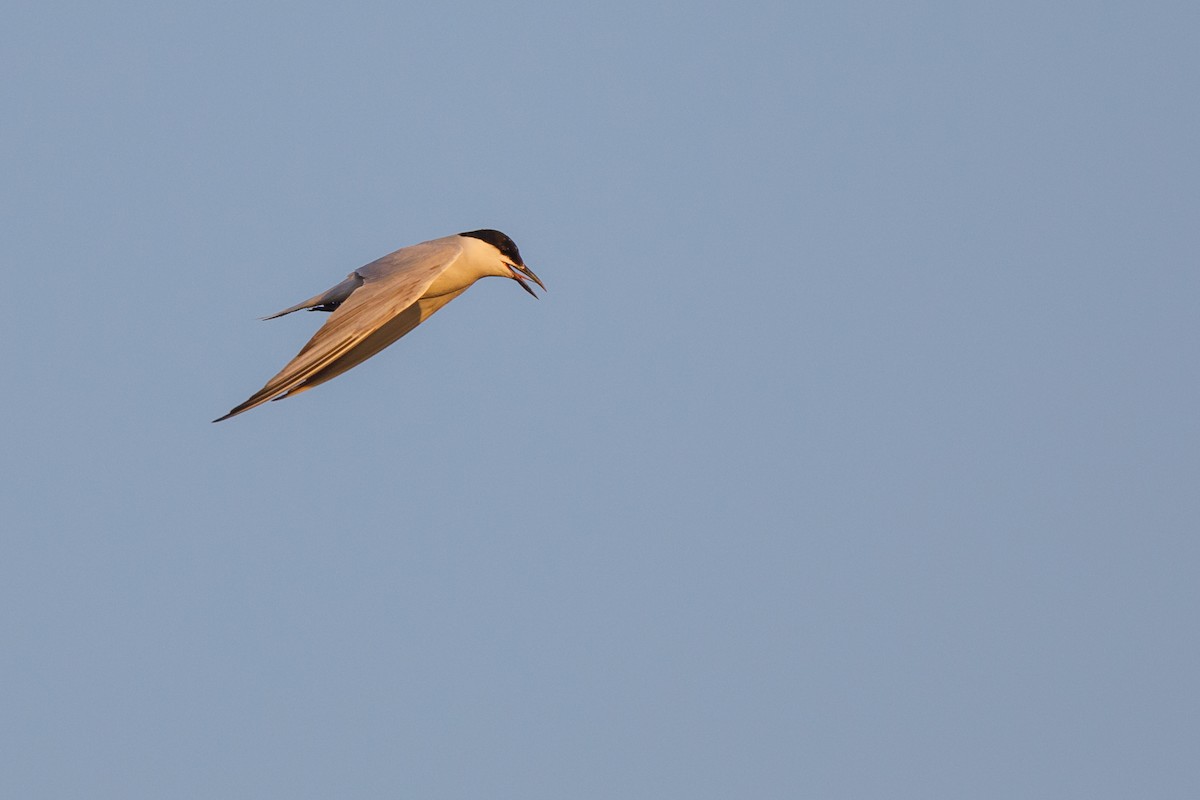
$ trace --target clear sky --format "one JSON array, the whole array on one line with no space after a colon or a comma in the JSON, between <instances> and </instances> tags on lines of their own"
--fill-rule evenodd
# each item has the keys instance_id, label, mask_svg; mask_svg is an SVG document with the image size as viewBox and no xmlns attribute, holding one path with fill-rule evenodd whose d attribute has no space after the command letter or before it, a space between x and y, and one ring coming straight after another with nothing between
<instances>
[{"instance_id":1,"label":"clear sky","mask_svg":"<svg viewBox=\"0 0 1200 800\"><path fill-rule=\"evenodd\" d=\"M1200 539L1200 269L1200 8L1194 3L344 3L338 4L17 2L7 3L0 26L0 250L9 296L0 326L5 369L0 600L0 796L16 798L1192 798L1200 796ZM536 303L510 282L486 279L385 353L310 393L210 425L274 374L326 317L310 313L258 322L397 247L482 226L508 232L550 289Z\"/></svg>"}]
</instances>

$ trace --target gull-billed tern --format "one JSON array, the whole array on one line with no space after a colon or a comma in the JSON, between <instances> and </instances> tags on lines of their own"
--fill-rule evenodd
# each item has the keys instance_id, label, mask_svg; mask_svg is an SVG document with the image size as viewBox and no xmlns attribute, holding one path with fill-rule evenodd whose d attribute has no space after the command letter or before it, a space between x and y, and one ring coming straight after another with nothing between
<instances>
[{"instance_id":1,"label":"gull-billed tern","mask_svg":"<svg viewBox=\"0 0 1200 800\"><path fill-rule=\"evenodd\" d=\"M486 275L511 278L536 298L527 281L546 287L524 262L513 239L496 230L486 229L466 232L402 248L356 270L331 289L264 319L271 319L303 309L332 312L331 316L292 360L260 390L214 422L222 421L266 402L290 397L336 377L392 344Z\"/></svg>"}]
</instances>

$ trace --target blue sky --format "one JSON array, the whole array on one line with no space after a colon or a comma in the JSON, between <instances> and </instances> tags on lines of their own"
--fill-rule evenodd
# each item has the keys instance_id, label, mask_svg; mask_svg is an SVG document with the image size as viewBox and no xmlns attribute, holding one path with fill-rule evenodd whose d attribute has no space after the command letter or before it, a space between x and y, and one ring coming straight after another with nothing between
<instances>
[{"instance_id":1,"label":"blue sky","mask_svg":"<svg viewBox=\"0 0 1200 800\"><path fill-rule=\"evenodd\" d=\"M1197 11L1193 4L721 3L343 5L62 3L11 3L0 31L0 250L13 294L2 319L5 518L0 574L0 795L16 797L1193 797L1197 795L1200 443L1197 321L1200 190ZM485 280L385 353L313 392L210 425L282 367L322 320L312 314L258 322L399 246L485 226L508 232L550 289L538 303L506 281Z\"/></svg>"}]
</instances>

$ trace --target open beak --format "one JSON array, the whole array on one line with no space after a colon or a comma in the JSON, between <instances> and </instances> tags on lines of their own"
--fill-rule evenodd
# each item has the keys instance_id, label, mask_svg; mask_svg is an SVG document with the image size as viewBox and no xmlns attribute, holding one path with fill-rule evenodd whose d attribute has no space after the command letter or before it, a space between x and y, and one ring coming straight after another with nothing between
<instances>
[{"instance_id":1,"label":"open beak","mask_svg":"<svg viewBox=\"0 0 1200 800\"><path fill-rule=\"evenodd\" d=\"M513 277L523 289L536 299L539 297L525 281L531 280L544 290L547 290L542 282L531 269L524 265L507 264L513 273Z\"/></svg>"}]
</instances>

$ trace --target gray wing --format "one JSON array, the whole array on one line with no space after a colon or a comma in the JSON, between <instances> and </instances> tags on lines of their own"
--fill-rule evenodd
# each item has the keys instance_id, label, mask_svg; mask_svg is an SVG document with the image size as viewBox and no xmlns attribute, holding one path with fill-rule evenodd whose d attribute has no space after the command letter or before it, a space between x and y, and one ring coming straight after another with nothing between
<instances>
[{"instance_id":1,"label":"gray wing","mask_svg":"<svg viewBox=\"0 0 1200 800\"><path fill-rule=\"evenodd\" d=\"M316 307L337 299L337 307L325 323L291 361L256 393L215 422L224 420L269 401L305 391L342 373L390 345L459 293L419 302L427 287L463 252L457 237L448 237L401 249L359 269L331 290L273 316L309 307Z\"/></svg>"},{"instance_id":2,"label":"gray wing","mask_svg":"<svg viewBox=\"0 0 1200 800\"><path fill-rule=\"evenodd\" d=\"M351 273L340 283L328 290L309 299L269 316L262 318L264 320L274 319L303 309L325 311L334 311L358 288L364 283L364 277L356 271Z\"/></svg>"}]
</instances>

